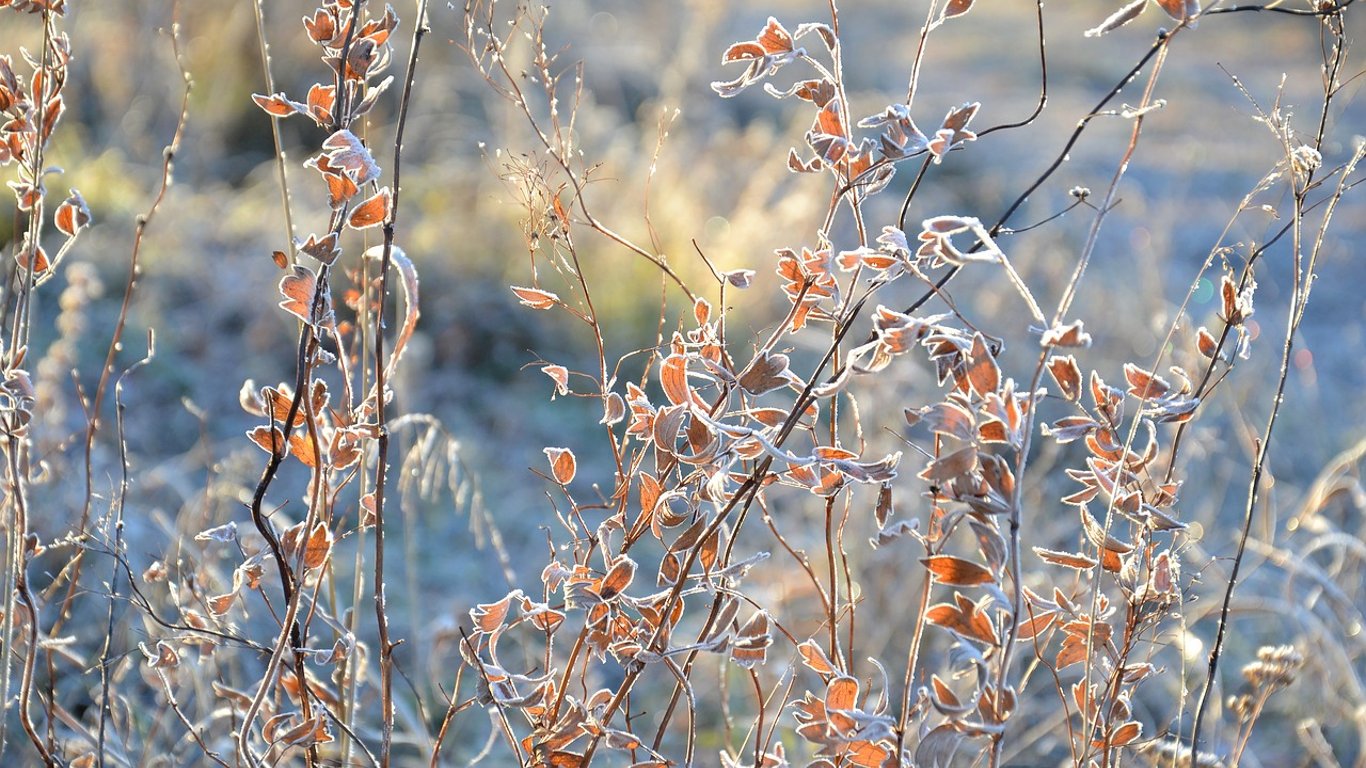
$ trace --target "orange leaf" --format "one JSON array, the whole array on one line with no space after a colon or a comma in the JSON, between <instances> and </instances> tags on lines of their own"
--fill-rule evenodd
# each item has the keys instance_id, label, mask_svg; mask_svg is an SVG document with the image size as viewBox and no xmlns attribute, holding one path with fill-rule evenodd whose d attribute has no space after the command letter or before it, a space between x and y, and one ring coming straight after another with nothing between
<instances>
[{"instance_id":1,"label":"orange leaf","mask_svg":"<svg viewBox=\"0 0 1366 768\"><path fill-rule=\"evenodd\" d=\"M277 93L269 96L258 94L251 95L254 102L270 115L277 117L287 117L307 110L303 105L293 102L286 98L283 93Z\"/></svg>"},{"instance_id":2,"label":"orange leaf","mask_svg":"<svg viewBox=\"0 0 1366 768\"><path fill-rule=\"evenodd\" d=\"M690 398L690 389L687 382L686 363L686 357L675 354L669 356L661 363L660 382L666 396L672 404L679 404L688 402Z\"/></svg>"},{"instance_id":3,"label":"orange leaf","mask_svg":"<svg viewBox=\"0 0 1366 768\"><path fill-rule=\"evenodd\" d=\"M801 655L804 663L815 672L822 675L829 675L836 671L834 666L820 646L813 640L807 640L799 645L797 649Z\"/></svg>"},{"instance_id":4,"label":"orange leaf","mask_svg":"<svg viewBox=\"0 0 1366 768\"><path fill-rule=\"evenodd\" d=\"M947 555L924 557L921 561L931 572L939 583L957 586L973 586L995 581L995 577L987 568L967 560Z\"/></svg>"},{"instance_id":5,"label":"orange leaf","mask_svg":"<svg viewBox=\"0 0 1366 768\"><path fill-rule=\"evenodd\" d=\"M858 707L859 684L855 678L841 675L835 677L828 683L824 702L827 710L837 709L844 710L852 710Z\"/></svg>"},{"instance_id":6,"label":"orange leaf","mask_svg":"<svg viewBox=\"0 0 1366 768\"><path fill-rule=\"evenodd\" d=\"M306 569L320 568L326 561L330 553L333 542L332 532L324 522L318 522L312 529L305 546L303 564Z\"/></svg>"},{"instance_id":7,"label":"orange leaf","mask_svg":"<svg viewBox=\"0 0 1366 768\"><path fill-rule=\"evenodd\" d=\"M84 200L78 191L72 189L70 195L58 208L54 215L54 223L59 230L68 237L73 237L82 229L89 225L91 221L91 214Z\"/></svg>"},{"instance_id":8,"label":"orange leaf","mask_svg":"<svg viewBox=\"0 0 1366 768\"><path fill-rule=\"evenodd\" d=\"M554 381L556 386L556 393L559 395L566 395L569 393L568 384L568 369L560 365L551 364L542 367L539 369Z\"/></svg>"},{"instance_id":9,"label":"orange leaf","mask_svg":"<svg viewBox=\"0 0 1366 768\"><path fill-rule=\"evenodd\" d=\"M292 273L282 278L279 284L279 290L285 299L279 306L305 322L311 324L312 306L315 294L316 280L313 272L303 265L294 265Z\"/></svg>"},{"instance_id":10,"label":"orange leaf","mask_svg":"<svg viewBox=\"0 0 1366 768\"><path fill-rule=\"evenodd\" d=\"M775 18L770 16L764 29L760 34L756 41L767 54L779 54L792 52L794 48L794 42L790 33Z\"/></svg>"},{"instance_id":11,"label":"orange leaf","mask_svg":"<svg viewBox=\"0 0 1366 768\"><path fill-rule=\"evenodd\" d=\"M387 218L390 211L392 196L388 187L383 187L378 192L356 207L352 212L347 223L354 229L363 229L381 225Z\"/></svg>"},{"instance_id":12,"label":"orange leaf","mask_svg":"<svg viewBox=\"0 0 1366 768\"><path fill-rule=\"evenodd\" d=\"M566 448L548 447L542 450L551 464L553 477L557 483L563 486L572 482L576 472L576 461L573 452Z\"/></svg>"},{"instance_id":13,"label":"orange leaf","mask_svg":"<svg viewBox=\"0 0 1366 768\"><path fill-rule=\"evenodd\" d=\"M472 620L479 631L485 633L493 633L502 627L509 613L511 602L514 597L521 597L521 590L515 590L495 603L479 604L469 611Z\"/></svg>"},{"instance_id":14,"label":"orange leaf","mask_svg":"<svg viewBox=\"0 0 1366 768\"><path fill-rule=\"evenodd\" d=\"M966 372L970 384L974 392L981 396L996 392L1000 385L1000 370L990 352L982 335L978 332L974 337L970 357L971 363Z\"/></svg>"},{"instance_id":15,"label":"orange leaf","mask_svg":"<svg viewBox=\"0 0 1366 768\"><path fill-rule=\"evenodd\" d=\"M561 300L555 293L535 288L514 286L510 287L522 305L539 310L548 310Z\"/></svg>"},{"instance_id":16,"label":"orange leaf","mask_svg":"<svg viewBox=\"0 0 1366 768\"><path fill-rule=\"evenodd\" d=\"M1088 570L1096 565L1095 560L1083 554L1076 554L1035 547L1034 552L1047 563L1077 570Z\"/></svg>"},{"instance_id":17,"label":"orange leaf","mask_svg":"<svg viewBox=\"0 0 1366 768\"><path fill-rule=\"evenodd\" d=\"M637 567L635 562L628 557L622 556L603 578L599 587L599 595L604 600L611 600L624 591L633 580Z\"/></svg>"},{"instance_id":18,"label":"orange leaf","mask_svg":"<svg viewBox=\"0 0 1366 768\"><path fill-rule=\"evenodd\" d=\"M259 426L246 433L250 440L267 452L282 456L286 455L288 443L285 438L281 429L277 427Z\"/></svg>"}]
</instances>

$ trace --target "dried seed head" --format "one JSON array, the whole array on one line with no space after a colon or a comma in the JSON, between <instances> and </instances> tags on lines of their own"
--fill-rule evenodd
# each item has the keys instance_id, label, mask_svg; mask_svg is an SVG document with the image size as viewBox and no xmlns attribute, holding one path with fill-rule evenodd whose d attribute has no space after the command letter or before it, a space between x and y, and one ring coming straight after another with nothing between
<instances>
[{"instance_id":1,"label":"dried seed head","mask_svg":"<svg viewBox=\"0 0 1366 768\"><path fill-rule=\"evenodd\" d=\"M1280 646L1264 646L1258 649L1258 660L1246 665L1242 670L1244 677L1253 689L1272 688L1283 688L1294 682L1296 671L1303 666L1304 660L1302 655L1294 646L1284 645Z\"/></svg>"},{"instance_id":2,"label":"dried seed head","mask_svg":"<svg viewBox=\"0 0 1366 768\"><path fill-rule=\"evenodd\" d=\"M1322 165L1322 156L1316 149L1307 145L1300 145L1291 151L1290 159L1291 167L1297 178L1302 179Z\"/></svg>"}]
</instances>

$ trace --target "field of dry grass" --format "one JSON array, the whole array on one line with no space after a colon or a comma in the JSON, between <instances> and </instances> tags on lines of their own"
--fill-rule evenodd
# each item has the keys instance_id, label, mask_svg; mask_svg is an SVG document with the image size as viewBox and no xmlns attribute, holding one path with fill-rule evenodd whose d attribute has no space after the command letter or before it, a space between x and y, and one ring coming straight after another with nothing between
<instances>
[{"instance_id":1,"label":"field of dry grass","mask_svg":"<svg viewBox=\"0 0 1366 768\"><path fill-rule=\"evenodd\" d=\"M0 585L0 765L981 766L1363 765L1366 760L1366 433L1365 198L1357 187L1366 129L1360 7L1353 0L1064 2L617 2L404 4L0 0L0 170L14 195L13 215L0 218L5 274L0 301L0 525L7 555Z\"/></svg>"}]
</instances>

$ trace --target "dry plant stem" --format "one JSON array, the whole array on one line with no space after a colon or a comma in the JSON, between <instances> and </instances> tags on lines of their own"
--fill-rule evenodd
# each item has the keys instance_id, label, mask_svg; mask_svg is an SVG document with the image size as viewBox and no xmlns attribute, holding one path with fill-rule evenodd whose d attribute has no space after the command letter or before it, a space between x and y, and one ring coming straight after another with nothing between
<instances>
[{"instance_id":1,"label":"dry plant stem","mask_svg":"<svg viewBox=\"0 0 1366 768\"><path fill-rule=\"evenodd\" d=\"M17 571L14 583L18 602L22 604L26 612L26 645L22 661L18 708L20 724L46 766L56 766L57 762L33 724L31 713L33 678L39 642L38 611L27 578L26 548L28 503L26 485L19 458L26 441L14 433L12 426L7 424L8 438L7 462L9 493L14 510L14 517L11 533L15 563ZM12 645L7 645L4 650L7 664ZM8 625L15 614L6 614L5 621Z\"/></svg>"},{"instance_id":2,"label":"dry plant stem","mask_svg":"<svg viewBox=\"0 0 1366 768\"><path fill-rule=\"evenodd\" d=\"M1185 21L1170 33L1160 37L1157 43L1157 54L1133 121L1129 141L1095 214L1083 249L1075 269L1065 288L1052 322L1055 327L1064 321L1094 252L1100 230L1108 213L1115 204L1119 185L1137 149L1142 133L1144 116L1152 101L1157 82L1161 74L1171 42L1187 26ZM1092 619L1088 628L1087 645L1093 650L1086 657L1083 675L1083 684L1089 685L1095 663L1095 617L1099 615L1099 604L1101 593L1100 562L1093 571L1090 614ZM1127 450L1137 435L1140 422L1140 413L1135 413L1124 444ZM1107 506L1101 527L1109 532L1114 520L1114 501L1113 496ZM1036 371L1036 386L1042 375L1049 351L1045 350L1041 356ZM1008 636L1008 652L1018 632L1017 621ZM1101 759L1108 761L1111 750L1103 750ZM1107 684L1106 693L1118 693ZM1088 734L1084 733L1082 738L1085 744ZM1022 490L1017 486L1017 499ZM1126 622L1125 628L1126 634L1130 628ZM1099 721L1091 726L1100 726ZM1026 446L1030 438L1026 436Z\"/></svg>"},{"instance_id":3,"label":"dry plant stem","mask_svg":"<svg viewBox=\"0 0 1366 768\"><path fill-rule=\"evenodd\" d=\"M162 684L162 691L166 698L169 706L181 722L187 732L206 757L223 768L233 768L208 746L198 728L192 723L184 712L174 693L171 683L163 670L159 668L155 670ZM101 763L103 765L104 749L102 743L98 750Z\"/></svg>"},{"instance_id":4,"label":"dry plant stem","mask_svg":"<svg viewBox=\"0 0 1366 768\"><path fill-rule=\"evenodd\" d=\"M1016 483L1009 513L1009 567L1012 584L1010 616L997 673L997 691L1008 690L1009 674L1020 626L1020 615L1023 603L1023 584L1020 568L1021 545L1020 538L1024 482L1034 430L1033 425L1037 415L1037 408L1030 408L1022 431L1023 439L1015 471ZM1150 50L1149 56L1156 54L1156 61L1143 95L1139 114L1135 116L1129 142L1095 216L1076 268L1067 284L1051 324L1056 327L1064 320L1094 250L1101 225L1112 206L1120 182L1138 145L1143 120L1142 109L1149 105L1171 41L1183 27L1184 23L1171 33L1161 37ZM1005 733L1004 729L991 735L990 768L999 767ZM1028 392L1038 391L1051 347L1041 351ZM1096 615L1097 588L1093 593L1092 617ZM1092 659L1088 654L1085 679L1089 679ZM1108 509L1104 526L1108 530L1113 512ZM1093 638L1088 638L1088 643L1094 648ZM1020 282L1017 287L1028 292ZM1094 633L1094 622L1090 631Z\"/></svg>"},{"instance_id":5,"label":"dry plant stem","mask_svg":"<svg viewBox=\"0 0 1366 768\"><path fill-rule=\"evenodd\" d=\"M386 371L384 326L385 298L389 293L388 283L393 254L395 230L400 207L402 146L420 47L425 34L429 31L426 0L422 0L414 29L395 136L393 168L393 201L388 220L383 224L383 247L380 274L380 299L376 307L373 334L375 355L376 417L379 428L376 465L374 475L374 553L373 586L380 658L381 692L381 743L379 758L382 768L390 766L394 720L393 695L392 690L394 666L392 656L395 645L390 638L384 572L385 557L384 544L385 539L384 510L390 436L387 419L386 399Z\"/></svg>"},{"instance_id":6,"label":"dry plant stem","mask_svg":"<svg viewBox=\"0 0 1366 768\"><path fill-rule=\"evenodd\" d=\"M680 569L680 575L689 573L700 555L702 548L700 544L710 538L738 507L738 512L725 553L719 562L723 564L729 562L737 537L751 506L759 495L761 479L767 475L773 462L772 455L766 455L698 537L699 545L689 549ZM812 393L825 370L829 367L845 337L852 326L852 322L845 321L838 324L835 338L811 375L806 378L803 388L772 444L781 447L795 427L800 417L815 399ZM609 723L640 673L640 669L634 668L628 671L616 694L607 705L600 719L604 725ZM681 597L686 579L680 578L671 590L661 613L666 616ZM657 738L661 736L676 702L679 691L676 686L670 705L666 710ZM584 754L584 764L589 763L601 739L601 734L592 738ZM711 612L704 626L704 633L714 620L720 606L720 596L713 600ZM866 296L848 310L847 316L851 319L861 313ZM663 628L663 623L645 647L654 648L659 641ZM690 653L690 661L699 652L695 650ZM833 594L829 597L833 603L836 598Z\"/></svg>"},{"instance_id":7,"label":"dry plant stem","mask_svg":"<svg viewBox=\"0 0 1366 768\"><path fill-rule=\"evenodd\" d=\"M293 221L292 204L287 169L287 160L279 127L279 117L270 114L269 118L276 159L276 169L279 181L285 229L285 242L291 244L289 250L292 258L297 260L297 253L293 244L296 233ZM268 42L266 36L263 4L265 0L253 0L252 4L259 44L259 50L267 94L276 94ZM338 92L340 98L341 88Z\"/></svg>"},{"instance_id":8,"label":"dry plant stem","mask_svg":"<svg viewBox=\"0 0 1366 768\"><path fill-rule=\"evenodd\" d=\"M264 497L285 458L285 446L272 446L271 456L256 487L250 508L253 524L266 543L275 562L286 607L281 629L263 677L247 709L237 737L239 755L253 765L258 762L249 745L251 727L275 681L275 677L287 646L293 650L294 675L300 682L300 706L302 718L306 721L312 717L312 703L307 684L305 634L297 618L302 597L301 580L284 556L280 541L263 510ZM311 361L320 344L318 328L304 322L299 332L293 397L280 431L287 443L313 378ZM330 267L324 263L318 272L308 317L317 317L329 292ZM356 22L364 7L364 0L358 0L351 9L340 60L345 63L355 31ZM340 70L337 74L338 128L348 113L346 103L348 85ZM331 215L329 231L338 235L345 220L346 206ZM317 744L310 742L306 749L306 764L311 768L318 762ZM305 422L311 439L316 440L316 417L305 407ZM320 512L313 503L308 510L305 530L310 530ZM272 441L276 434L272 413ZM322 470L319 466L315 471L315 481ZM269 69L269 57L263 57L265 65ZM299 565L302 570L302 550Z\"/></svg>"},{"instance_id":9,"label":"dry plant stem","mask_svg":"<svg viewBox=\"0 0 1366 768\"><path fill-rule=\"evenodd\" d=\"M1322 234L1346 188L1347 181L1366 151L1366 147L1359 146L1343 170L1305 264L1303 219L1307 193L1311 187L1312 172L1306 173L1304 183L1300 184L1291 172L1291 183L1295 185L1292 224L1293 284L1276 388L1263 432L1257 441L1257 449L1250 475L1241 531L1221 605L1214 643L1210 652L1207 672L1195 714L1191 737L1191 750L1198 749L1205 715L1214 687L1224 639L1227 631L1233 595L1249 538L1275 425L1283 399L1294 347L1294 338L1304 315L1315 265L1322 245ZM1324 69L1329 73L1316 143L1321 145L1326 125L1326 115L1334 93L1335 74L1345 53L1345 46L1340 36L1335 51L1335 62ZM1288 153L1291 149L1287 139L1287 164L1291 160Z\"/></svg>"},{"instance_id":10,"label":"dry plant stem","mask_svg":"<svg viewBox=\"0 0 1366 768\"><path fill-rule=\"evenodd\" d=\"M13 434L14 425L7 424L10 474L8 494L15 509L13 522L8 531L11 545L6 570L4 627L0 647L4 657L0 664L0 754L4 752L7 741L8 710L12 680L9 653L14 640L13 621L19 602L24 602L29 611L30 639L28 654L24 660L26 678L31 676L31 664L36 648L38 614L27 582L25 550L28 531L26 514L22 513L22 494L21 463L16 453L27 448L28 440ZM28 314L34 283L36 265L42 224L43 199L39 197L30 207L26 231L29 254L18 275L17 300L14 306L9 349L5 357L12 362L26 344L28 335ZM42 75L41 104L47 104L47 86L52 81L51 48L54 26L52 10L44 6L41 13L43 31L39 62ZM44 144L39 131L29 173L35 187L41 191ZM21 720L26 732L46 758L46 751L33 732L28 707L29 696L22 691L19 704ZM20 212L16 207L14 232L20 232ZM16 238L20 251L26 246L24 239Z\"/></svg>"},{"instance_id":11,"label":"dry plant stem","mask_svg":"<svg viewBox=\"0 0 1366 768\"><path fill-rule=\"evenodd\" d=\"M1084 246L1074 272L1067 284L1053 319L1054 326L1061 323L1065 318L1093 254L1102 225L1107 214L1113 207L1119 184L1128 168L1139 142L1145 111L1152 102L1153 93L1162 70L1171 42L1185 27L1184 22L1168 34L1160 38L1156 45L1157 55L1152 72L1149 76L1136 116L1132 118L1134 123L1126 149L1094 217Z\"/></svg>"},{"instance_id":12,"label":"dry plant stem","mask_svg":"<svg viewBox=\"0 0 1366 768\"><path fill-rule=\"evenodd\" d=\"M30 207L26 232L29 255L23 267L11 332L8 359L14 361L19 350L27 346L29 337L30 311L36 275L37 259L35 255L39 250L43 220L44 200L41 195ZM38 97L42 106L48 103L48 88L53 78L54 66L51 60L55 25L52 8L44 6L41 12L43 33L39 59L42 82ZM31 158L30 175L33 184L41 191L44 172L46 142L42 136L42 131L38 131Z\"/></svg>"},{"instance_id":13,"label":"dry plant stem","mask_svg":"<svg viewBox=\"0 0 1366 768\"><path fill-rule=\"evenodd\" d=\"M112 647L115 630L115 610L118 599L118 578L120 574L120 562L123 557L123 539L124 515L129 484L129 465L125 435L124 420L125 407L122 402L123 382L128 375L150 362L155 353L153 334L149 330L146 355L124 371L115 386L115 408L116 432L120 469L120 482L114 505L111 572L108 587L110 592L105 636L100 658L101 697L99 705L99 720L97 730L97 760L101 768L105 765L105 745L106 727L111 710L110 697L110 667L113 662Z\"/></svg>"},{"instance_id":14,"label":"dry plant stem","mask_svg":"<svg viewBox=\"0 0 1366 768\"><path fill-rule=\"evenodd\" d=\"M429 766L433 768L438 768L440 764L440 754L450 726L457 714L472 703L472 699L460 704L455 696L459 691L465 667L464 665L457 665L451 694L437 734L434 740L433 750Z\"/></svg>"},{"instance_id":15,"label":"dry plant stem","mask_svg":"<svg viewBox=\"0 0 1366 768\"><path fill-rule=\"evenodd\" d=\"M239 756L253 766L259 764L248 744L252 725L266 697L274 684L274 678L287 644L294 649L295 672L299 681L306 681L302 632L296 620L299 603L296 575L284 556L279 539L263 508L265 494L283 462L285 446L272 446L271 455L254 492L250 508L253 524L266 543L276 564L286 608L281 631L262 679L243 718L238 735ZM314 329L305 323L299 334L294 395L280 430L287 443L311 375L310 359L317 342ZM319 289L315 293L310 315L314 317L324 301L326 268L320 271ZM309 697L303 694L300 698L304 720L311 716ZM316 748L309 747L309 766L316 764Z\"/></svg>"},{"instance_id":16,"label":"dry plant stem","mask_svg":"<svg viewBox=\"0 0 1366 768\"><path fill-rule=\"evenodd\" d=\"M477 69L496 91L504 95L522 111L538 140L564 172L574 190L574 197L580 211L590 228L619 245L649 261L662 271L682 291L689 301L696 301L696 296L683 280L668 264L664 257L652 253L600 222L590 211L585 196L584 181L573 167L569 148L560 137L553 139L541 127L536 116L532 114L529 101L519 85L520 78L509 69L504 53L507 47L507 40L498 37L494 28L494 3L483 0L467 0L464 11L467 21L468 51ZM486 14L481 25L488 38L488 53L492 53L498 72L506 83L503 87L494 82L492 72L475 41L476 11L483 6ZM535 44L539 44L539 24L531 20L525 9L519 9L517 20L527 19L533 25ZM551 81L545 81L548 92L553 86ZM513 24L509 39L519 24Z\"/></svg>"}]
</instances>

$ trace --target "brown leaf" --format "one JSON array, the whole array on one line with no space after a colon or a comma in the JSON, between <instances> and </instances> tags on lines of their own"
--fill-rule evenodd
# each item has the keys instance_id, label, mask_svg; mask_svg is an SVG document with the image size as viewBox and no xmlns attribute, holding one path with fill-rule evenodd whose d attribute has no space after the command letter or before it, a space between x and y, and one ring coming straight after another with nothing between
<instances>
[{"instance_id":1,"label":"brown leaf","mask_svg":"<svg viewBox=\"0 0 1366 768\"><path fill-rule=\"evenodd\" d=\"M523 595L520 590L515 590L497 602L486 604L479 604L468 612L476 628L482 633L491 634L502 627L508 615L513 597L519 598Z\"/></svg>"},{"instance_id":2,"label":"brown leaf","mask_svg":"<svg viewBox=\"0 0 1366 768\"><path fill-rule=\"evenodd\" d=\"M929 569L937 582L955 586L973 586L996 581L994 575L986 568L976 563L949 555L937 555L920 559L921 563Z\"/></svg>"},{"instance_id":3,"label":"brown leaf","mask_svg":"<svg viewBox=\"0 0 1366 768\"><path fill-rule=\"evenodd\" d=\"M296 429L289 435L290 453L306 466L316 468L321 464L322 454L320 447L306 429Z\"/></svg>"},{"instance_id":4,"label":"brown leaf","mask_svg":"<svg viewBox=\"0 0 1366 768\"><path fill-rule=\"evenodd\" d=\"M1177 21L1182 21L1191 17L1200 12L1200 5L1198 0L1156 0L1157 4L1166 12L1168 16Z\"/></svg>"},{"instance_id":5,"label":"brown leaf","mask_svg":"<svg viewBox=\"0 0 1366 768\"><path fill-rule=\"evenodd\" d=\"M235 601L237 596L237 592L230 592L218 596L210 597L207 602L210 612L216 616L222 616L228 612Z\"/></svg>"},{"instance_id":6,"label":"brown leaf","mask_svg":"<svg viewBox=\"0 0 1366 768\"><path fill-rule=\"evenodd\" d=\"M383 187L378 192L356 207L352 212L348 220L349 227L359 230L377 226L385 222L390 212L392 197L389 187Z\"/></svg>"},{"instance_id":7,"label":"brown leaf","mask_svg":"<svg viewBox=\"0 0 1366 768\"><path fill-rule=\"evenodd\" d=\"M58 230L69 237L74 237L83 229L89 225L92 219L91 214L83 198L77 190L72 189L69 196L58 208L54 214L54 223Z\"/></svg>"},{"instance_id":8,"label":"brown leaf","mask_svg":"<svg viewBox=\"0 0 1366 768\"><path fill-rule=\"evenodd\" d=\"M254 102L270 115L277 117L287 117L307 110L305 105L291 101L282 93L278 93L269 96L253 93L252 98Z\"/></svg>"},{"instance_id":9,"label":"brown leaf","mask_svg":"<svg viewBox=\"0 0 1366 768\"><path fill-rule=\"evenodd\" d=\"M551 464L553 477L558 484L564 486L572 482L576 472L576 461L573 452L567 448L549 447L542 450Z\"/></svg>"},{"instance_id":10,"label":"brown leaf","mask_svg":"<svg viewBox=\"0 0 1366 768\"><path fill-rule=\"evenodd\" d=\"M741 667L747 669L752 669L757 665L765 663L767 650L772 645L773 639L769 632L769 618L766 612L758 611L739 630L731 646L730 655L731 660Z\"/></svg>"},{"instance_id":11,"label":"brown leaf","mask_svg":"<svg viewBox=\"0 0 1366 768\"><path fill-rule=\"evenodd\" d=\"M1097 561L1083 554L1076 554L1052 550L1040 547L1034 547L1034 552L1044 561L1051 564L1081 571L1088 570L1096 565Z\"/></svg>"},{"instance_id":12,"label":"brown leaf","mask_svg":"<svg viewBox=\"0 0 1366 768\"><path fill-rule=\"evenodd\" d=\"M689 402L691 398L691 390L687 380L687 361L685 357L676 353L667 357L662 361L660 371L660 382L664 392L670 403L676 405Z\"/></svg>"},{"instance_id":13,"label":"brown leaf","mask_svg":"<svg viewBox=\"0 0 1366 768\"><path fill-rule=\"evenodd\" d=\"M549 310L561 301L555 293L531 287L520 287L515 285L510 287L522 305L539 310Z\"/></svg>"},{"instance_id":14,"label":"brown leaf","mask_svg":"<svg viewBox=\"0 0 1366 768\"><path fill-rule=\"evenodd\" d=\"M279 289L285 300L279 303L279 306L308 324L313 324L312 314L316 287L316 278L313 271L302 265L294 265L292 272L281 279Z\"/></svg>"},{"instance_id":15,"label":"brown leaf","mask_svg":"<svg viewBox=\"0 0 1366 768\"><path fill-rule=\"evenodd\" d=\"M605 601L613 599L624 591L633 580L637 567L636 563L628 557L622 556L612 567L602 579L598 591L600 597Z\"/></svg>"},{"instance_id":16,"label":"brown leaf","mask_svg":"<svg viewBox=\"0 0 1366 768\"><path fill-rule=\"evenodd\" d=\"M920 478L936 484L941 484L953 479L967 474L977 467L978 450L976 446L968 445L951 453L935 459L919 474Z\"/></svg>"},{"instance_id":17,"label":"brown leaf","mask_svg":"<svg viewBox=\"0 0 1366 768\"><path fill-rule=\"evenodd\" d=\"M1126 363L1124 367L1125 376L1130 386L1128 393L1137 398L1146 400L1160 398L1167 394L1171 389L1171 385L1160 377L1131 363Z\"/></svg>"},{"instance_id":18,"label":"brown leaf","mask_svg":"<svg viewBox=\"0 0 1366 768\"><path fill-rule=\"evenodd\" d=\"M813 640L809 639L800 644L797 648L806 666L823 676L835 673L836 669L822 648Z\"/></svg>"},{"instance_id":19,"label":"brown leaf","mask_svg":"<svg viewBox=\"0 0 1366 768\"><path fill-rule=\"evenodd\" d=\"M1080 319L1071 323L1057 326L1045 331L1039 343L1045 348L1054 346L1063 347L1089 347L1092 342L1092 337L1084 331L1084 323Z\"/></svg>"},{"instance_id":20,"label":"brown leaf","mask_svg":"<svg viewBox=\"0 0 1366 768\"><path fill-rule=\"evenodd\" d=\"M285 438L283 432L280 428L261 425L247 432L249 439L268 453L272 453L282 457L288 453L288 442Z\"/></svg>"},{"instance_id":21,"label":"brown leaf","mask_svg":"<svg viewBox=\"0 0 1366 768\"><path fill-rule=\"evenodd\" d=\"M827 686L824 702L827 712L831 710L853 710L858 708L859 684L855 678L838 674L830 680Z\"/></svg>"},{"instance_id":22,"label":"brown leaf","mask_svg":"<svg viewBox=\"0 0 1366 768\"><path fill-rule=\"evenodd\" d=\"M1203 326L1198 329L1197 338L1197 347L1200 353L1205 357L1209 359L1214 359L1218 353L1218 340Z\"/></svg>"},{"instance_id":23,"label":"brown leaf","mask_svg":"<svg viewBox=\"0 0 1366 768\"><path fill-rule=\"evenodd\" d=\"M565 395L569 394L568 381L568 370L565 366L553 364L549 364L540 368L541 372L547 375L556 384L556 395Z\"/></svg>"},{"instance_id":24,"label":"brown leaf","mask_svg":"<svg viewBox=\"0 0 1366 768\"><path fill-rule=\"evenodd\" d=\"M965 14L972 8L974 0L949 0L944 13L944 18L954 18Z\"/></svg>"},{"instance_id":25,"label":"brown leaf","mask_svg":"<svg viewBox=\"0 0 1366 768\"><path fill-rule=\"evenodd\" d=\"M1136 721L1129 721L1115 729L1110 736L1108 747L1112 748L1124 746L1136 740L1142 733L1142 724Z\"/></svg>"},{"instance_id":26,"label":"brown leaf","mask_svg":"<svg viewBox=\"0 0 1366 768\"><path fill-rule=\"evenodd\" d=\"M966 372L972 390L980 397L997 391L1000 385L1000 370L988 348L983 337L980 333L975 333L969 358L970 362Z\"/></svg>"},{"instance_id":27,"label":"brown leaf","mask_svg":"<svg viewBox=\"0 0 1366 768\"><path fill-rule=\"evenodd\" d=\"M331 531L325 523L319 522L314 525L305 545L303 564L305 569L319 568L326 562L331 551L333 543L333 537Z\"/></svg>"},{"instance_id":28,"label":"brown leaf","mask_svg":"<svg viewBox=\"0 0 1366 768\"><path fill-rule=\"evenodd\" d=\"M695 319L698 326L706 325L709 322L712 309L711 304L705 299L701 297L697 297L694 302L693 310Z\"/></svg>"},{"instance_id":29,"label":"brown leaf","mask_svg":"<svg viewBox=\"0 0 1366 768\"><path fill-rule=\"evenodd\" d=\"M1056 355L1050 357L1047 364L1050 373L1062 392L1063 396L1069 401L1076 402L1080 399L1083 390L1081 373L1074 356L1061 356Z\"/></svg>"},{"instance_id":30,"label":"brown leaf","mask_svg":"<svg viewBox=\"0 0 1366 768\"><path fill-rule=\"evenodd\" d=\"M757 395L784 387L794 378L789 370L789 359L787 355L777 353L771 354L761 351L749 364L739 377L740 386L750 393Z\"/></svg>"},{"instance_id":31,"label":"brown leaf","mask_svg":"<svg viewBox=\"0 0 1366 768\"><path fill-rule=\"evenodd\" d=\"M296 240L299 250L326 265L332 265L341 253L338 243L339 237L338 232L329 232L320 238L315 234L310 234L306 241L300 243ZM283 269L285 265L277 260L277 264Z\"/></svg>"},{"instance_id":32,"label":"brown leaf","mask_svg":"<svg viewBox=\"0 0 1366 768\"><path fill-rule=\"evenodd\" d=\"M791 34L775 18L770 16L764 29L757 38L757 42L768 55L790 53L794 50L794 42Z\"/></svg>"},{"instance_id":33,"label":"brown leaf","mask_svg":"<svg viewBox=\"0 0 1366 768\"><path fill-rule=\"evenodd\" d=\"M964 637L994 646L1000 642L990 618L984 613L969 599L960 593L954 592L955 603L943 603L932 606L926 611L926 621L952 631Z\"/></svg>"},{"instance_id":34,"label":"brown leaf","mask_svg":"<svg viewBox=\"0 0 1366 768\"><path fill-rule=\"evenodd\" d=\"M723 53L722 64L738 61L743 61L763 59L766 55L763 45L752 41L733 44Z\"/></svg>"}]
</instances>

